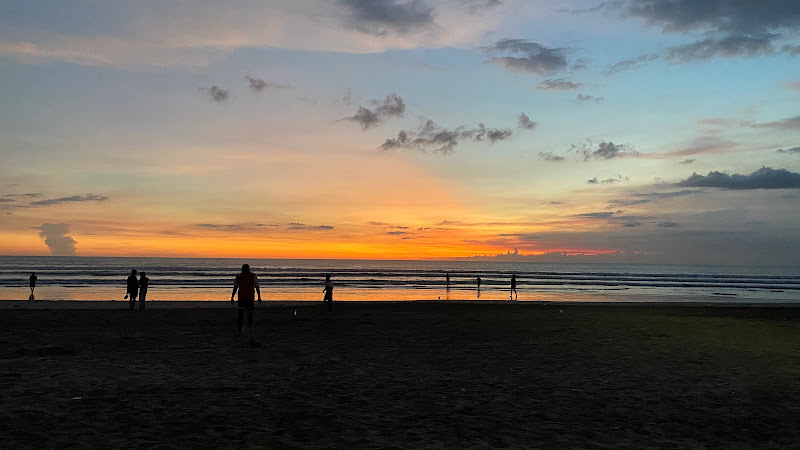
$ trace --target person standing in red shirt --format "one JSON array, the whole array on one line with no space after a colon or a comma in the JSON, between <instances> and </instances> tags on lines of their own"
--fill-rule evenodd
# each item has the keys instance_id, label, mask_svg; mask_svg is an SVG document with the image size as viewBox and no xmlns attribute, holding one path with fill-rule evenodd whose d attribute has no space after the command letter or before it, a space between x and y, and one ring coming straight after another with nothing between
<instances>
[{"instance_id":1,"label":"person standing in red shirt","mask_svg":"<svg viewBox=\"0 0 800 450\"><path fill-rule=\"evenodd\" d=\"M258 302L260 305L262 301L257 276L251 272L249 264L242 265L242 272L236 276L231 297L231 304L234 304L234 297L239 291L238 302L238 308L237 327L238 333L240 336L243 324L243 317L246 310L248 317L248 335L252 334L254 303L254 290L258 295Z\"/></svg>"}]
</instances>

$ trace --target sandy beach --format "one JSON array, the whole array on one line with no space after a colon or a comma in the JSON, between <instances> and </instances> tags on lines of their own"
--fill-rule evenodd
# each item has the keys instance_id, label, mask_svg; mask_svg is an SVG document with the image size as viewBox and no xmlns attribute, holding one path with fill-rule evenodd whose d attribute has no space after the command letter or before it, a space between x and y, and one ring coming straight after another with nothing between
<instances>
[{"instance_id":1,"label":"sandy beach","mask_svg":"<svg viewBox=\"0 0 800 450\"><path fill-rule=\"evenodd\" d=\"M258 307L252 337L236 337L234 308L221 304L155 304L145 311L128 311L124 303L4 302L0 306L0 440L4 447L119 447L492 448L532 448L797 447L800 443L800 308L770 307L475 303L415 302L397 303L338 303L332 315L319 304L267 304Z\"/></svg>"}]
</instances>

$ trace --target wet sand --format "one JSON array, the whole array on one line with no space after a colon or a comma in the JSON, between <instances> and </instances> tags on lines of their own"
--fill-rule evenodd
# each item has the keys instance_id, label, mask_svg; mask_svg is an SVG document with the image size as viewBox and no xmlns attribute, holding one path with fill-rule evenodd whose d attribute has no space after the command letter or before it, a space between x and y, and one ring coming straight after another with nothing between
<instances>
[{"instance_id":1,"label":"wet sand","mask_svg":"<svg viewBox=\"0 0 800 450\"><path fill-rule=\"evenodd\" d=\"M0 441L3 447L200 447L414 448L561 447L606 448L722 447L726 448L793 447L800 445L800 308L757 307L413 302L409 303L338 303L332 315L320 304L265 304L256 310L256 325L251 338L235 336L235 309L219 304L179 308L156 304L144 311L129 311L123 302L83 306L17 302L0 306Z\"/></svg>"}]
</instances>

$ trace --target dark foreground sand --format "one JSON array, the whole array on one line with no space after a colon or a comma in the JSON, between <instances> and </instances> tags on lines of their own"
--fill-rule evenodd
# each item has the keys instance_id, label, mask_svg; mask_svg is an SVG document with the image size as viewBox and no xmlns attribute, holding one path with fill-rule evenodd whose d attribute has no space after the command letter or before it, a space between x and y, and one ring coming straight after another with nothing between
<instances>
[{"instance_id":1,"label":"dark foreground sand","mask_svg":"<svg viewBox=\"0 0 800 450\"><path fill-rule=\"evenodd\" d=\"M252 340L235 337L235 310L214 308L129 311L120 302L117 310L0 308L0 447L148 447L467 448L510 447L655 448L711 446L725 448L800 447L800 308L416 303L340 303L332 315L318 305L260 307Z\"/></svg>"}]
</instances>

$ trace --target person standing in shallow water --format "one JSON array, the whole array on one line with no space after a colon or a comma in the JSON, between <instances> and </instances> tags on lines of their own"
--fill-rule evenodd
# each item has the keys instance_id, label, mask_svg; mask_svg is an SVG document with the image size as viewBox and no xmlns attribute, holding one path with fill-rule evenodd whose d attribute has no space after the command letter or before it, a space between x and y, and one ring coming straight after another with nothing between
<instances>
[{"instance_id":1,"label":"person standing in shallow water","mask_svg":"<svg viewBox=\"0 0 800 450\"><path fill-rule=\"evenodd\" d=\"M333 290L334 286L330 279L330 275L326 275L326 279L323 291L325 293L324 297L324 301L328 306L328 311L332 311L333 294Z\"/></svg>"},{"instance_id":2,"label":"person standing in shallow water","mask_svg":"<svg viewBox=\"0 0 800 450\"><path fill-rule=\"evenodd\" d=\"M231 297L231 304L234 304L234 297L238 290L238 305L237 326L238 334L241 335L244 313L247 312L248 320L248 335L252 335L254 304L254 290L258 295L258 304L262 302L258 280L255 274L251 272L249 264L244 264L241 269L241 273L236 276Z\"/></svg>"},{"instance_id":3,"label":"person standing in shallow water","mask_svg":"<svg viewBox=\"0 0 800 450\"><path fill-rule=\"evenodd\" d=\"M511 295L511 299L518 299L517 294L516 285L517 283L515 274L512 274L511 281L511 290L510 288Z\"/></svg>"},{"instance_id":4,"label":"person standing in shallow water","mask_svg":"<svg viewBox=\"0 0 800 450\"><path fill-rule=\"evenodd\" d=\"M36 286L36 284L38 277L34 274L36 273L31 273L30 278L29 276L30 293L29 300L35 300L34 294L34 290Z\"/></svg>"},{"instance_id":5,"label":"person standing in shallow water","mask_svg":"<svg viewBox=\"0 0 800 450\"><path fill-rule=\"evenodd\" d=\"M139 282L136 277L137 273L135 269L131 271L131 275L127 279L127 292L124 298L129 300L130 310L134 310L136 299L138 295Z\"/></svg>"},{"instance_id":6,"label":"person standing in shallow water","mask_svg":"<svg viewBox=\"0 0 800 450\"><path fill-rule=\"evenodd\" d=\"M141 272L139 282L139 300L140 302L139 307L140 311L145 309L145 302L148 289L149 285L149 279L146 275L145 272Z\"/></svg>"}]
</instances>

